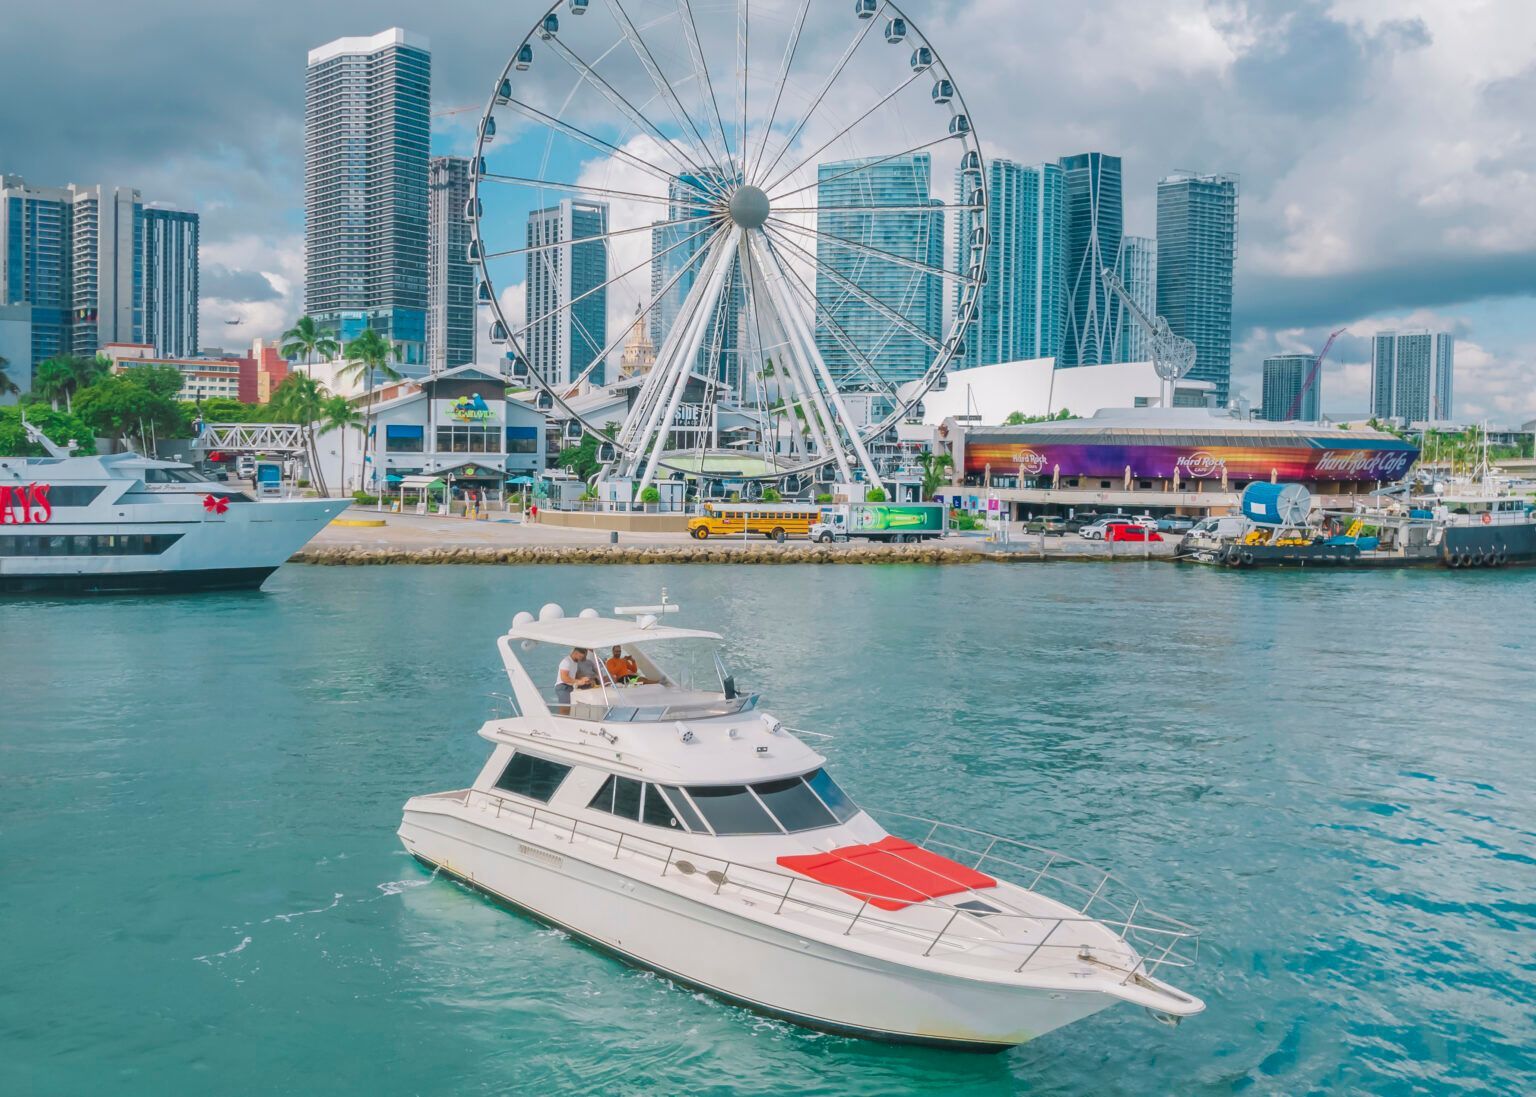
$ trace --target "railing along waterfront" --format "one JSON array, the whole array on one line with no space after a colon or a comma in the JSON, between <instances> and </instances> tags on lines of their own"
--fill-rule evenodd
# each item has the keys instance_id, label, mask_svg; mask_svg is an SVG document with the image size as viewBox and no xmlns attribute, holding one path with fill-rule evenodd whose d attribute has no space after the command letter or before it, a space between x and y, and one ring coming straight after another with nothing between
<instances>
[{"instance_id":1,"label":"railing along waterfront","mask_svg":"<svg viewBox=\"0 0 1536 1097\"><path fill-rule=\"evenodd\" d=\"M1080 959L1123 974L1125 984L1165 967L1187 967L1197 960L1199 934L1192 926L1149 909L1135 896L1127 909L1122 883L1112 876L1067 855L967 828L897 812L883 814L931 826L920 847L937 852L947 849L976 857L975 866L990 864L1012 867L1031 879L1007 881L1075 911L1075 916L1055 916L1012 909L1004 896L971 890L926 900L948 916L938 928L891 920L868 912L873 900L884 896L834 887L804 876L727 860L581 819L488 791L472 788L451 796L468 808L476 796L495 805L496 819L508 815L527 820L529 829L542 824L558 839L573 844L579 838L612 846L615 861L624 854L658 861L661 875L703 876L718 896L727 886L772 906L775 917L790 907L828 917L847 937L857 928L877 930L922 946L921 957L931 956L941 945L958 952L985 948L1023 951L1024 959L1014 966L1012 956L1002 957L1019 974L1043 950L1067 950ZM1101 955L1099 942L1070 939L1071 927L1104 927L1131 951L1136 963L1126 966L1121 957ZM1022 921L1044 930L1037 939L1011 938L997 927L1011 921ZM1027 866L994 852L1000 847L1025 851L1046 858L1039 866ZM944 839L946 830L982 838L987 847L977 852ZM1041 885L1061 887L1066 893L1088 895L1081 907L1041 889ZM955 904L968 898L983 898L1000 909L979 911ZM1081 872L1096 874L1091 888L1071 875ZM957 922L982 930L982 935L966 934ZM1092 907L1108 913L1089 916Z\"/></svg>"}]
</instances>

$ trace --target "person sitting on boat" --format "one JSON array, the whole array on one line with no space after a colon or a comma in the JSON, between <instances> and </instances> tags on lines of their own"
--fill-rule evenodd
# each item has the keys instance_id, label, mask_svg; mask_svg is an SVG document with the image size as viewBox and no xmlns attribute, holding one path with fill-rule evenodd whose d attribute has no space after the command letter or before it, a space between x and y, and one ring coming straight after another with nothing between
<instances>
[{"instance_id":1,"label":"person sitting on boat","mask_svg":"<svg viewBox=\"0 0 1536 1097\"><path fill-rule=\"evenodd\" d=\"M632 656L624 654L621 645L613 645L611 656L605 663L606 670L615 683L639 685L654 684L655 680L647 678L641 675L636 661Z\"/></svg>"},{"instance_id":2,"label":"person sitting on boat","mask_svg":"<svg viewBox=\"0 0 1536 1097\"><path fill-rule=\"evenodd\" d=\"M573 648L567 657L563 659L559 665L556 689L556 696L559 703L568 706L571 700L573 689L590 687L596 682L596 669L590 660L587 648Z\"/></svg>"}]
</instances>

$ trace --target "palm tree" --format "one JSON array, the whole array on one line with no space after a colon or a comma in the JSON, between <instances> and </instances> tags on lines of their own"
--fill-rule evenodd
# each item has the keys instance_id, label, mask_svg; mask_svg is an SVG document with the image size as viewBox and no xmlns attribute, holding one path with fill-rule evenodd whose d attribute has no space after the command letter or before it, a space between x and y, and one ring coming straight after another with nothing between
<instances>
[{"instance_id":1,"label":"palm tree","mask_svg":"<svg viewBox=\"0 0 1536 1097\"><path fill-rule=\"evenodd\" d=\"M324 385L307 374L292 373L272 393L271 408L275 414L305 428L306 458L314 485L322 495L328 495L315 446L316 422L323 417L325 404L330 394Z\"/></svg>"},{"instance_id":2,"label":"palm tree","mask_svg":"<svg viewBox=\"0 0 1536 1097\"><path fill-rule=\"evenodd\" d=\"M312 317L305 315L298 320L294 327L283 333L280 350L284 356L291 359L303 356L311 372L316 354L329 359L339 352L340 346L336 339L319 329Z\"/></svg>"},{"instance_id":3,"label":"palm tree","mask_svg":"<svg viewBox=\"0 0 1536 1097\"><path fill-rule=\"evenodd\" d=\"M66 410L72 411L72 398L80 389L88 386L111 370L111 361L100 354L90 359L66 354L47 359L38 366L33 380L33 390L43 399L48 400L56 411L61 398L65 403Z\"/></svg>"},{"instance_id":4,"label":"palm tree","mask_svg":"<svg viewBox=\"0 0 1536 1097\"><path fill-rule=\"evenodd\" d=\"M19 387L9 376L8 371L9 361L4 356L0 356L0 397L19 393Z\"/></svg>"},{"instance_id":5,"label":"palm tree","mask_svg":"<svg viewBox=\"0 0 1536 1097\"><path fill-rule=\"evenodd\" d=\"M325 399L322 406L319 431L322 434L338 429L342 431L340 447L341 462L340 481L340 490L345 496L347 488L345 457L347 440L346 433L348 429L355 429L364 424L364 417L351 403L346 397L333 395Z\"/></svg>"},{"instance_id":6,"label":"palm tree","mask_svg":"<svg viewBox=\"0 0 1536 1097\"><path fill-rule=\"evenodd\" d=\"M340 371L340 375L352 381L365 380L367 399L365 423L363 490L367 490L367 474L370 461L368 450L373 438L373 416L374 404L373 393L376 377L391 382L400 380L403 375L390 364L392 358L400 358L398 349L371 327L346 345L343 352L347 362ZM374 470L377 479L377 464L375 451Z\"/></svg>"}]
</instances>

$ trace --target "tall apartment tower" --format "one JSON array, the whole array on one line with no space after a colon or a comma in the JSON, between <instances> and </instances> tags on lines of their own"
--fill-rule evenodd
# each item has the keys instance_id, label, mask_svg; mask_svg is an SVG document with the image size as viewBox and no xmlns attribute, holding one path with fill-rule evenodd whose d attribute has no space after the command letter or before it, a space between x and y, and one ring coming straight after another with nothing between
<instances>
[{"instance_id":1,"label":"tall apartment tower","mask_svg":"<svg viewBox=\"0 0 1536 1097\"><path fill-rule=\"evenodd\" d=\"M1194 341L1198 353L1190 378L1214 383L1219 404L1226 405L1230 392L1233 282L1237 240L1237 177L1228 174L1206 175L1179 172L1160 181L1157 194L1157 313L1167 319L1172 332Z\"/></svg>"},{"instance_id":2,"label":"tall apartment tower","mask_svg":"<svg viewBox=\"0 0 1536 1097\"><path fill-rule=\"evenodd\" d=\"M1120 260L1117 266L1125 286L1132 300L1149 316L1156 316L1156 241L1150 238L1127 235L1122 238ZM1126 308L1121 307L1116 310L1116 320L1119 330L1119 362L1141 362L1151 360L1150 336Z\"/></svg>"},{"instance_id":3,"label":"tall apartment tower","mask_svg":"<svg viewBox=\"0 0 1536 1097\"><path fill-rule=\"evenodd\" d=\"M816 346L839 386L874 389L921 378L938 353L933 347L944 339L944 288L942 278L829 240L837 238L943 270L945 217L941 208L885 213L839 211L837 207L900 206L904 207L943 206L943 201L931 195L931 156L925 152L884 159L869 158L818 165L817 231L822 234L816 245L818 264L815 286L817 307ZM887 317L886 309L901 315L922 337ZM850 353L845 343L860 350L868 359ZM863 298L876 299L885 309L878 309ZM851 293L845 282L858 286L859 294Z\"/></svg>"},{"instance_id":4,"label":"tall apartment tower","mask_svg":"<svg viewBox=\"0 0 1536 1097\"><path fill-rule=\"evenodd\" d=\"M199 351L199 216L195 213L159 208L144 209L144 250L143 257L144 313L143 342L152 343L158 356L181 358L194 357Z\"/></svg>"},{"instance_id":5,"label":"tall apartment tower","mask_svg":"<svg viewBox=\"0 0 1536 1097\"><path fill-rule=\"evenodd\" d=\"M0 175L0 305L30 305L30 366L71 351L70 326L73 295L72 258L73 193L70 189L33 187L16 175ZM13 359L13 367L24 364Z\"/></svg>"},{"instance_id":6,"label":"tall apartment tower","mask_svg":"<svg viewBox=\"0 0 1536 1097\"><path fill-rule=\"evenodd\" d=\"M1066 181L1066 319L1058 366L1065 367L1111 363L1119 360L1118 301L1102 278L1103 268L1115 269L1121 255L1123 226L1122 163L1119 157L1094 152L1061 158L1060 162Z\"/></svg>"},{"instance_id":7,"label":"tall apartment tower","mask_svg":"<svg viewBox=\"0 0 1536 1097\"><path fill-rule=\"evenodd\" d=\"M137 190L99 186L73 188L72 287L70 349L75 356L92 357L103 344L115 342L144 343L144 270L145 216L140 194Z\"/></svg>"},{"instance_id":8,"label":"tall apartment tower","mask_svg":"<svg viewBox=\"0 0 1536 1097\"><path fill-rule=\"evenodd\" d=\"M531 369L551 385L567 385L583 373L607 345L607 290L601 287L608 279L608 244L597 238L608 234L608 207L605 203L568 199L552 207L534 211L528 216L526 244L537 251L529 251L526 284L526 309L528 328L524 343ZM607 383L605 362L592 371L593 383Z\"/></svg>"},{"instance_id":9,"label":"tall apartment tower","mask_svg":"<svg viewBox=\"0 0 1536 1097\"><path fill-rule=\"evenodd\" d=\"M1060 165L1054 163L1031 167L998 158L987 163L989 179L987 279L981 290L977 312L965 335L966 353L962 366L966 368L1057 355L1065 319L1065 259L1066 233L1064 176ZM966 202L963 178L958 182L957 205ZM957 254L962 254L968 242L956 238ZM955 226L957 234L965 231L963 224Z\"/></svg>"},{"instance_id":10,"label":"tall apartment tower","mask_svg":"<svg viewBox=\"0 0 1536 1097\"><path fill-rule=\"evenodd\" d=\"M340 38L309 52L306 101L306 310L323 330L345 343L370 327L398 346L401 365L418 367L425 362L428 266L428 173L430 113L430 56L427 39L394 27L371 37Z\"/></svg>"},{"instance_id":11,"label":"tall apartment tower","mask_svg":"<svg viewBox=\"0 0 1536 1097\"><path fill-rule=\"evenodd\" d=\"M1395 418L1410 422L1444 421L1453 417L1454 336L1448 332L1401 331L1378 332L1373 340L1371 405L1373 417Z\"/></svg>"},{"instance_id":12,"label":"tall apartment tower","mask_svg":"<svg viewBox=\"0 0 1536 1097\"><path fill-rule=\"evenodd\" d=\"M465 214L470 195L470 160L457 157L433 157L429 166L429 232L427 342L427 364L433 373L474 362L476 345L475 270L467 255L472 234L471 225Z\"/></svg>"},{"instance_id":13,"label":"tall apartment tower","mask_svg":"<svg viewBox=\"0 0 1536 1097\"><path fill-rule=\"evenodd\" d=\"M1284 354L1267 357L1262 364L1262 419L1270 421L1298 420L1312 422L1319 421L1321 413L1321 372L1308 387L1307 382L1317 361L1317 356L1309 354Z\"/></svg>"}]
</instances>

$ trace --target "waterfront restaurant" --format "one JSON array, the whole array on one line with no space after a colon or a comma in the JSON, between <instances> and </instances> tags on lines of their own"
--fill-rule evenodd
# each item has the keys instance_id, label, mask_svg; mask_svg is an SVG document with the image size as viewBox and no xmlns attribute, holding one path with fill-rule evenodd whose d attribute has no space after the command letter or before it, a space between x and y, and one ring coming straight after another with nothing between
<instances>
[{"instance_id":1,"label":"waterfront restaurant","mask_svg":"<svg viewBox=\"0 0 1536 1097\"><path fill-rule=\"evenodd\" d=\"M1351 507L1355 499L1404 478L1418 458L1417 447L1388 433L1364 429L1345 430L1311 423L1252 421L1219 409L1146 407L1104 410L1086 418L1012 426L984 426L963 417L948 418L940 425L938 446L953 457L956 483L939 491L944 501L963 510L983 510L987 497L999 498L1017 521L1041 514L1066 516L1082 511L1193 515L1224 514L1238 506L1243 488L1255 481L1298 483L1308 488L1322 507Z\"/></svg>"},{"instance_id":2,"label":"waterfront restaurant","mask_svg":"<svg viewBox=\"0 0 1536 1097\"><path fill-rule=\"evenodd\" d=\"M376 439L386 493L396 488L406 477L430 474L451 484L456 499L472 490L491 500L501 499L509 479L536 475L545 469L547 453L545 414L528 402L507 398L508 381L489 368L467 364L430 377L375 406ZM378 478L370 468L364 487L371 492L379 490Z\"/></svg>"}]
</instances>

